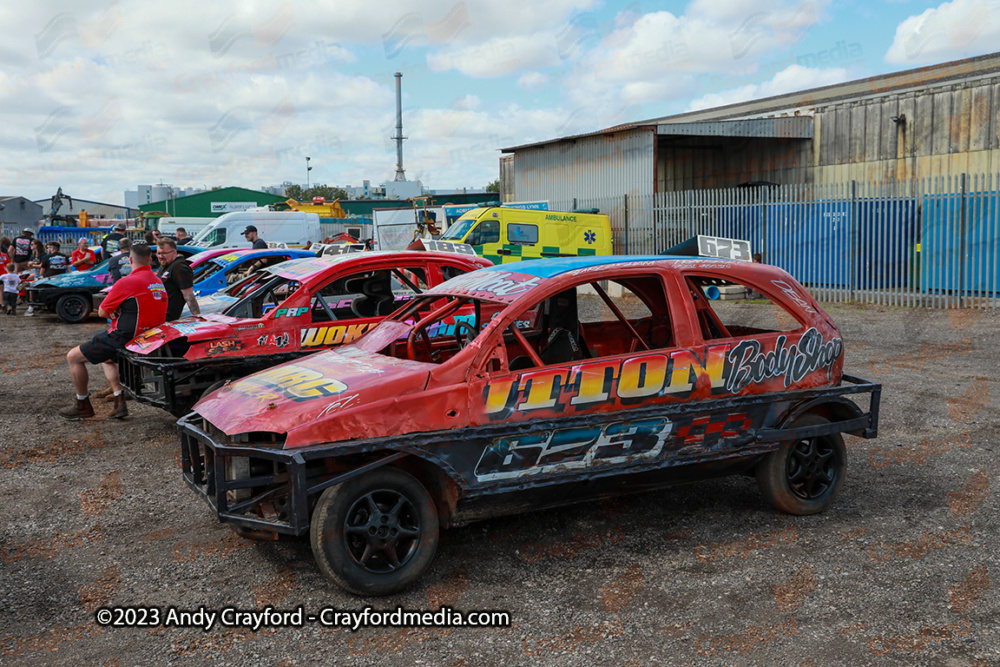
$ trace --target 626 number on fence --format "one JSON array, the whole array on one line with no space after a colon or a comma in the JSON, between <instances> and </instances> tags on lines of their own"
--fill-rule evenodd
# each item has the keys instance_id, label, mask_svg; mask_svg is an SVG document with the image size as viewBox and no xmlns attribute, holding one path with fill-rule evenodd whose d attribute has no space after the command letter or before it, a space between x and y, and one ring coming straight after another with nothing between
<instances>
[{"instance_id":1,"label":"626 number on fence","mask_svg":"<svg viewBox=\"0 0 1000 667\"><path fill-rule=\"evenodd\" d=\"M699 235L698 240L698 247L700 256L743 261L751 261L752 257L750 250L750 245L748 241L741 240Z\"/></svg>"}]
</instances>

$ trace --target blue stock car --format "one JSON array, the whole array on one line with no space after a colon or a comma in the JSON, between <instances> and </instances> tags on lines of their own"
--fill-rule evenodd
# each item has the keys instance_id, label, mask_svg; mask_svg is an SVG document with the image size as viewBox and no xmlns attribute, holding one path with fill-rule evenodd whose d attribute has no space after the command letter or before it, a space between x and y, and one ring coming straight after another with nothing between
<instances>
[{"instance_id":1,"label":"blue stock car","mask_svg":"<svg viewBox=\"0 0 1000 667\"><path fill-rule=\"evenodd\" d=\"M44 309L55 313L64 321L70 323L84 322L96 306L95 298L102 297L101 292L111 284L111 279L108 269L109 260L106 259L87 271L73 271L60 275L34 281L28 286L27 291L29 305L37 309ZM188 258L202 249L186 246L179 246L178 251Z\"/></svg>"},{"instance_id":2,"label":"blue stock car","mask_svg":"<svg viewBox=\"0 0 1000 667\"><path fill-rule=\"evenodd\" d=\"M197 298L206 297L242 280L252 272L251 265L263 259L266 265L272 265L289 260L315 256L315 251L292 249L271 249L261 250L243 249L213 256L203 262L192 262L194 277L194 291Z\"/></svg>"}]
</instances>

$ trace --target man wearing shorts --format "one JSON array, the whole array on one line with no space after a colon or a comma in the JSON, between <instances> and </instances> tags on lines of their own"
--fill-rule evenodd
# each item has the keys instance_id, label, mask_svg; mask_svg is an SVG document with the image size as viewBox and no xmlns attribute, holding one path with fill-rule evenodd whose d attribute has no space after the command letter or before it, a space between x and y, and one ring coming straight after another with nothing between
<instances>
[{"instance_id":1,"label":"man wearing shorts","mask_svg":"<svg viewBox=\"0 0 1000 667\"><path fill-rule=\"evenodd\" d=\"M117 354L131 339L149 329L164 323L167 309L167 294L162 282L151 271L151 252L149 246L137 244L131 247L130 262L132 272L114 284L98 310L99 317L112 318L111 328L70 351L66 356L76 395L76 404L59 410L60 416L72 420L93 417L94 411L89 398L87 362L101 365L114 394L114 404L110 417L120 419L128 415L125 399L119 380Z\"/></svg>"}]
</instances>

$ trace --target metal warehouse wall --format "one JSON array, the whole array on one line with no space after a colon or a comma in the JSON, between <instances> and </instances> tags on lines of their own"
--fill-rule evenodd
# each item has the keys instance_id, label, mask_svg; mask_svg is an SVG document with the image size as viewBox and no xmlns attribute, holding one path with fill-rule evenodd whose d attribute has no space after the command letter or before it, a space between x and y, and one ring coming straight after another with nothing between
<instances>
[{"instance_id":1,"label":"metal warehouse wall","mask_svg":"<svg viewBox=\"0 0 1000 667\"><path fill-rule=\"evenodd\" d=\"M899 181L974 172L1000 172L1000 78L988 77L902 92L869 90L866 95L809 108L805 98L801 110L813 115L814 131L812 140L788 139L689 137L660 136L657 154L657 192L667 192L706 188L730 187L749 181L769 181L781 184L848 183L890 184ZM904 120L893 122L893 116Z\"/></svg>"},{"instance_id":2,"label":"metal warehouse wall","mask_svg":"<svg viewBox=\"0 0 1000 667\"><path fill-rule=\"evenodd\" d=\"M500 186L500 200L503 202L511 202L515 201L514 176L514 155L505 155L500 158L499 184Z\"/></svg>"},{"instance_id":3,"label":"metal warehouse wall","mask_svg":"<svg viewBox=\"0 0 1000 667\"><path fill-rule=\"evenodd\" d=\"M649 127L562 142L539 147L518 150L514 157L514 197L515 201L565 200L577 197L600 197L651 194L654 187L654 151L655 131Z\"/></svg>"},{"instance_id":4,"label":"metal warehouse wall","mask_svg":"<svg viewBox=\"0 0 1000 667\"><path fill-rule=\"evenodd\" d=\"M17 231L17 236L26 226L36 230L43 215L42 208L37 204L23 197L10 197L0 201L3 207L0 211L0 222L12 225Z\"/></svg>"},{"instance_id":5,"label":"metal warehouse wall","mask_svg":"<svg viewBox=\"0 0 1000 667\"><path fill-rule=\"evenodd\" d=\"M866 99L816 106L815 131L812 143L811 182L824 183L856 181L877 184L917 178L952 176L965 172L995 172L1000 170L1000 113L1000 77L987 77L979 79L914 91L891 92ZM890 119L905 116L905 122L895 123Z\"/></svg>"}]
</instances>

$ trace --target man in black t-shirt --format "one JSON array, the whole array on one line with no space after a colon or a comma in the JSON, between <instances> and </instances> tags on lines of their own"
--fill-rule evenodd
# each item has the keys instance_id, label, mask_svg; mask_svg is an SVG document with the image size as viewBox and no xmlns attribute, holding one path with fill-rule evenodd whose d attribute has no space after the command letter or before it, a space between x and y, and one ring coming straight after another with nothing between
<instances>
[{"instance_id":1,"label":"man in black t-shirt","mask_svg":"<svg viewBox=\"0 0 1000 667\"><path fill-rule=\"evenodd\" d=\"M268 249L268 245L264 240L259 238L257 227L250 225L244 230L243 234L246 240L252 243L252 249L258 250L261 249ZM268 264L267 258L262 258L250 264L249 271L253 272L262 268Z\"/></svg>"},{"instance_id":2,"label":"man in black t-shirt","mask_svg":"<svg viewBox=\"0 0 1000 667\"><path fill-rule=\"evenodd\" d=\"M129 274L131 269L130 262L130 254L132 243L130 239L126 237L118 241L119 254L113 256L108 264L108 270L113 284L119 280L125 275Z\"/></svg>"},{"instance_id":3,"label":"man in black t-shirt","mask_svg":"<svg viewBox=\"0 0 1000 667\"><path fill-rule=\"evenodd\" d=\"M193 272L187 261L178 254L176 243L173 239L161 238L157 243L157 254L161 268L157 274L162 281L166 289L168 298L167 321L172 321L179 318L186 303L190 309L192 315L200 315L200 309L194 294L193 285Z\"/></svg>"},{"instance_id":4,"label":"man in black t-shirt","mask_svg":"<svg viewBox=\"0 0 1000 667\"><path fill-rule=\"evenodd\" d=\"M56 242L48 242L46 245L47 254L41 263L42 272L41 277L49 277L66 273L69 266L69 258L64 254L60 252L60 244Z\"/></svg>"},{"instance_id":5,"label":"man in black t-shirt","mask_svg":"<svg viewBox=\"0 0 1000 667\"><path fill-rule=\"evenodd\" d=\"M30 229L25 228L20 236L14 239L11 249L11 255L15 268L15 272L19 274L27 270L29 261L31 254L31 243L33 239L33 233Z\"/></svg>"},{"instance_id":6,"label":"man in black t-shirt","mask_svg":"<svg viewBox=\"0 0 1000 667\"><path fill-rule=\"evenodd\" d=\"M105 236L101 243L104 258L112 257L120 250L120 241L126 237L124 233L126 227L125 223L117 223L114 227L112 232Z\"/></svg>"},{"instance_id":7,"label":"man in black t-shirt","mask_svg":"<svg viewBox=\"0 0 1000 667\"><path fill-rule=\"evenodd\" d=\"M246 227L243 233L246 240L252 244L252 249L267 249L268 245L264 240L259 238L257 227L250 225Z\"/></svg>"}]
</instances>

